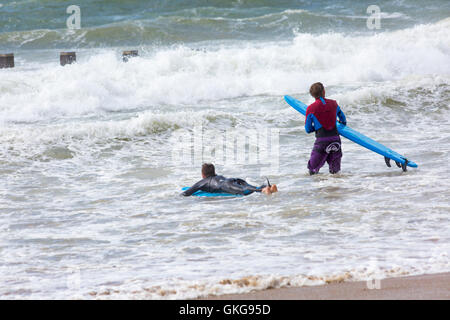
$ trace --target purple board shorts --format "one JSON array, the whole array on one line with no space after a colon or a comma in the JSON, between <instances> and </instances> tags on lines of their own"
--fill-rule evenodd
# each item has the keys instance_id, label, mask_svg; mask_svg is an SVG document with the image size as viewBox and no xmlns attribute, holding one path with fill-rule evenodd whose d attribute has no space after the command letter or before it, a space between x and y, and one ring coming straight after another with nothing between
<instances>
[{"instance_id":1,"label":"purple board shorts","mask_svg":"<svg viewBox=\"0 0 450 320\"><path fill-rule=\"evenodd\" d=\"M329 170L332 174L336 173L340 171L340 167L342 155L341 144L340 136L333 136L329 137L322 137L316 138L310 158L308 162L308 167L310 174L314 174L319 172L320 168L327 162L329 166Z\"/></svg>"}]
</instances>

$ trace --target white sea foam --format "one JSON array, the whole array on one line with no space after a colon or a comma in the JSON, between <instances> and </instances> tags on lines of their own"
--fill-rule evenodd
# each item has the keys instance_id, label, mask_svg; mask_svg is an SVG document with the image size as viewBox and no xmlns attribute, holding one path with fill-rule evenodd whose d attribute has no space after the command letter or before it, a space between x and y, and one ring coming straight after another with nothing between
<instances>
[{"instance_id":1,"label":"white sea foam","mask_svg":"<svg viewBox=\"0 0 450 320\"><path fill-rule=\"evenodd\" d=\"M434 24L420 25L406 30L379 33L369 36L352 36L334 33L318 35L298 33L293 42L281 44L272 43L223 46L218 49L206 48L203 52L184 47L162 49L126 64L122 63L113 52L97 54L84 62L62 68L54 64L47 64L32 70L15 69L2 71L0 82L0 122L21 121L27 122L139 108L150 108L157 105L192 105L201 102L264 94L281 95L290 92L306 92L311 82L322 80L329 86L344 85L396 80L413 75L450 75L450 32L450 18Z\"/></svg>"},{"instance_id":2,"label":"white sea foam","mask_svg":"<svg viewBox=\"0 0 450 320\"><path fill-rule=\"evenodd\" d=\"M197 125L201 125L220 118L229 119L234 117L226 112L214 112L211 110L194 112L184 111L161 113L146 111L126 119L122 120L107 120L101 121L97 120L84 122L80 121L59 124L40 126L27 126L29 127L11 125L5 126L0 129L0 140L3 145L13 145L17 149L23 146L25 152L29 147L40 145L48 145L78 141L84 144L88 143L91 145L97 142L106 142L112 139L120 139L151 135L181 128L191 128Z\"/></svg>"}]
</instances>

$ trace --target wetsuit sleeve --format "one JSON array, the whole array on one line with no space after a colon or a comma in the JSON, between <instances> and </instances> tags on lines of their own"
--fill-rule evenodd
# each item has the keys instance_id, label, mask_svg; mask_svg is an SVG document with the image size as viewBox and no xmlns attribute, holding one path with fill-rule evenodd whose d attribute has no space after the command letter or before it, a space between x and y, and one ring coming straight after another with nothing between
<instances>
[{"instance_id":1,"label":"wetsuit sleeve","mask_svg":"<svg viewBox=\"0 0 450 320\"><path fill-rule=\"evenodd\" d=\"M199 190L203 187L205 183L204 180L200 180L202 181L199 181L187 190L186 190L180 194L183 196L190 196Z\"/></svg>"},{"instance_id":2,"label":"wetsuit sleeve","mask_svg":"<svg viewBox=\"0 0 450 320\"><path fill-rule=\"evenodd\" d=\"M322 126L314 114L309 114L306 119L305 124L305 131L308 133L310 133L318 130L323 127Z\"/></svg>"},{"instance_id":3,"label":"wetsuit sleeve","mask_svg":"<svg viewBox=\"0 0 450 320\"><path fill-rule=\"evenodd\" d=\"M314 129L313 114L309 114L306 118L305 125L305 130L308 134L315 131Z\"/></svg>"},{"instance_id":4,"label":"wetsuit sleeve","mask_svg":"<svg viewBox=\"0 0 450 320\"><path fill-rule=\"evenodd\" d=\"M339 118L339 122L343 124L344 125L348 124L347 123L345 115L342 111L338 105L337 112L337 117Z\"/></svg>"},{"instance_id":5,"label":"wetsuit sleeve","mask_svg":"<svg viewBox=\"0 0 450 320\"><path fill-rule=\"evenodd\" d=\"M308 134L314 131L313 124L314 126L313 120L312 122L312 117L311 108L309 105L306 110L305 126L305 130Z\"/></svg>"}]
</instances>

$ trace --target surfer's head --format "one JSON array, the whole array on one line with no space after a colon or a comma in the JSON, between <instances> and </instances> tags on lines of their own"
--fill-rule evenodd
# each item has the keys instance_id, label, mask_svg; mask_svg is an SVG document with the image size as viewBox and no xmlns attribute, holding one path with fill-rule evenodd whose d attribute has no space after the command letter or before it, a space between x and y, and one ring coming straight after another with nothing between
<instances>
[{"instance_id":1,"label":"surfer's head","mask_svg":"<svg viewBox=\"0 0 450 320\"><path fill-rule=\"evenodd\" d=\"M202 166L202 177L205 178L209 177L214 176L216 175L215 170L215 168L213 164L209 163L204 163Z\"/></svg>"},{"instance_id":2,"label":"surfer's head","mask_svg":"<svg viewBox=\"0 0 450 320\"><path fill-rule=\"evenodd\" d=\"M316 99L318 99L325 96L325 89L322 83L319 82L313 83L310 88L310 94Z\"/></svg>"}]
</instances>

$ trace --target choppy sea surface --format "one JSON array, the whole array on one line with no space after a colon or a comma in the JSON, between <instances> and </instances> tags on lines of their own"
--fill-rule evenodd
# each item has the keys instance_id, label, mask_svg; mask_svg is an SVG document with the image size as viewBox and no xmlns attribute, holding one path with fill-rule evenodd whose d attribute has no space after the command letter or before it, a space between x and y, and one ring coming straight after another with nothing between
<instances>
[{"instance_id":1,"label":"choppy sea surface","mask_svg":"<svg viewBox=\"0 0 450 320\"><path fill-rule=\"evenodd\" d=\"M26 299L178 299L287 286L315 285L336 281L372 280L398 276L450 271L450 169L450 3L446 1L377 1L381 11L380 29L367 28L369 1L164 1L76 1L81 10L81 30L68 30L65 1L3 1L0 5L0 53L15 52L16 68L0 70L0 299ZM328 98L336 99L347 117L350 126L415 161L420 167L403 172L395 166L388 168L381 157L343 138L342 173L331 176L325 166L317 176L309 176L306 166L315 137L304 132L304 118L282 100L286 93L310 104L309 87L316 80L325 83ZM241 177L256 185L264 183L267 175L280 191L272 196L255 194L242 198L180 198L180 189L200 179L200 166L203 161L214 161L219 173L229 177ZM198 133L205 149L231 134L246 136L247 156L240 161L218 156L217 151L198 153ZM258 140L265 132L275 138L275 152L264 158ZM59 51L77 51L77 64L59 66ZM192 157L177 158L179 141L193 142ZM139 49L139 56L123 64L120 52L127 49Z\"/></svg>"}]
</instances>

